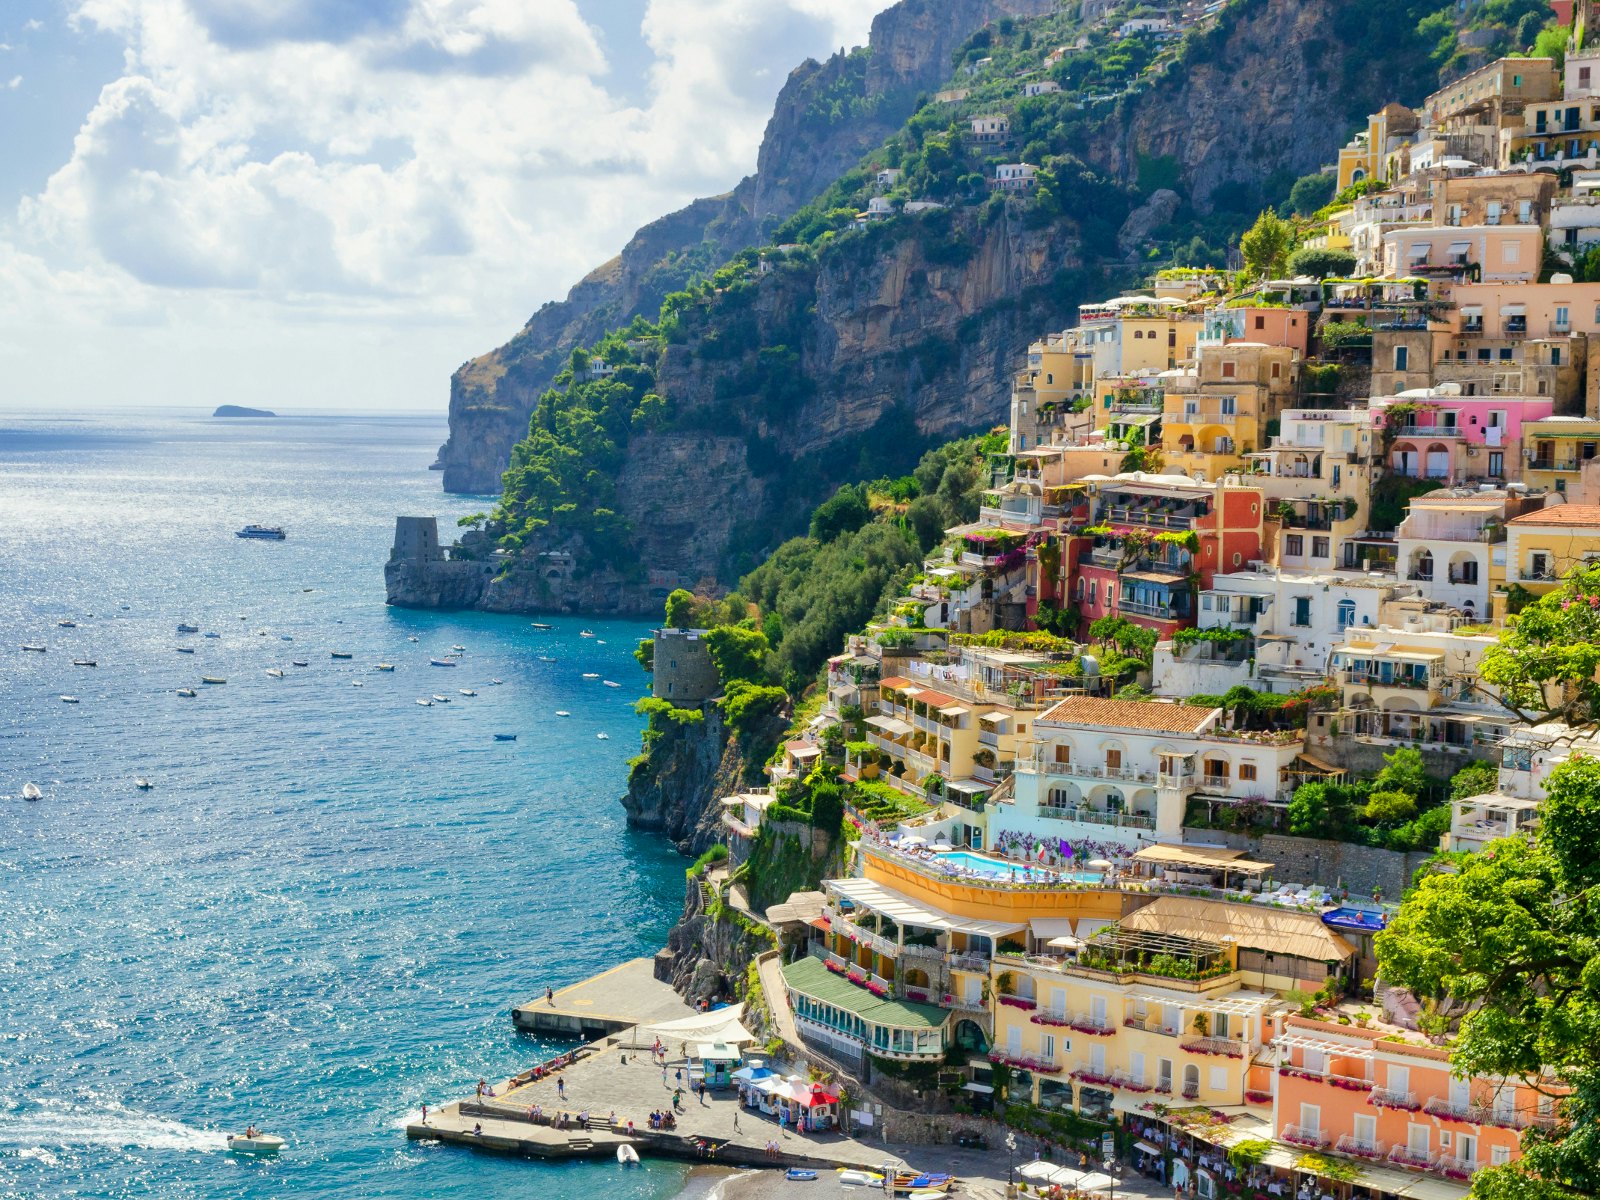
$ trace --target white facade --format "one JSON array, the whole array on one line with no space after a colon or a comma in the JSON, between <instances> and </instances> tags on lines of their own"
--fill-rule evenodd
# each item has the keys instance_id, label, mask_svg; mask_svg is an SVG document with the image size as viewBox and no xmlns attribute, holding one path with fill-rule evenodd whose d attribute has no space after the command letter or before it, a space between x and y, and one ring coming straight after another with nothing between
<instances>
[{"instance_id":1,"label":"white facade","mask_svg":"<svg viewBox=\"0 0 1600 1200\"><path fill-rule=\"evenodd\" d=\"M994 182L997 187L1008 190L1022 190L1033 186L1038 168L1034 164L1022 163L997 164Z\"/></svg>"},{"instance_id":2,"label":"white facade","mask_svg":"<svg viewBox=\"0 0 1600 1200\"><path fill-rule=\"evenodd\" d=\"M1040 95L1057 93L1061 90L1059 84L1050 80L1032 82L1025 84L1023 90L1025 97L1035 97Z\"/></svg>"},{"instance_id":3,"label":"white facade","mask_svg":"<svg viewBox=\"0 0 1600 1200\"><path fill-rule=\"evenodd\" d=\"M1466 616L1486 619L1490 611L1490 572L1492 551L1505 537L1505 498L1503 493L1491 498L1465 497L1418 497L1411 501L1408 514L1397 531L1397 559L1401 573L1425 598L1451 605Z\"/></svg>"}]
</instances>

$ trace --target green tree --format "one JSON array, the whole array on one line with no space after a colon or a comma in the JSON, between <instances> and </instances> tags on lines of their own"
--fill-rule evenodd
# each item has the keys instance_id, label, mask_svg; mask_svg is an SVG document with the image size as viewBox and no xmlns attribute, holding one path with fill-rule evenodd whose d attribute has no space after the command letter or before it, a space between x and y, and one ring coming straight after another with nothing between
<instances>
[{"instance_id":1,"label":"green tree","mask_svg":"<svg viewBox=\"0 0 1600 1200\"><path fill-rule=\"evenodd\" d=\"M1473 1177L1472 1195L1483 1200L1557 1200L1600 1193L1600 854L1600 760L1578 757L1559 764L1550 774L1535 839L1505 838L1461 863L1456 871L1424 877L1376 942L1381 978L1435 1003L1460 1028L1450 1050L1453 1073L1521 1079L1541 1088L1546 1067L1573 1092L1560 1106L1560 1123L1554 1130L1529 1130L1523 1137L1523 1158L1512 1164L1488 1168Z\"/></svg>"},{"instance_id":2,"label":"green tree","mask_svg":"<svg viewBox=\"0 0 1600 1200\"><path fill-rule=\"evenodd\" d=\"M842 534L853 533L871 520L871 512L866 502L865 488L845 484L830 498L818 506L813 512L809 527L810 536L820 542L831 542Z\"/></svg>"},{"instance_id":3,"label":"green tree","mask_svg":"<svg viewBox=\"0 0 1600 1200\"><path fill-rule=\"evenodd\" d=\"M1573 569L1561 587L1525 605L1502 633L1498 644L1485 652L1479 670L1481 679L1498 691L1499 701L1523 721L1532 724L1557 719L1580 725L1600 717L1600 565Z\"/></svg>"},{"instance_id":4,"label":"green tree","mask_svg":"<svg viewBox=\"0 0 1600 1200\"><path fill-rule=\"evenodd\" d=\"M766 682L766 662L771 649L764 633L734 625L721 625L709 630L705 637L710 656L724 685L736 680Z\"/></svg>"},{"instance_id":5,"label":"green tree","mask_svg":"<svg viewBox=\"0 0 1600 1200\"><path fill-rule=\"evenodd\" d=\"M1258 279L1278 277L1286 270L1288 257L1293 245L1293 231L1290 225L1270 210L1263 210L1252 227L1240 239L1240 248L1244 261L1246 274Z\"/></svg>"},{"instance_id":6,"label":"green tree","mask_svg":"<svg viewBox=\"0 0 1600 1200\"><path fill-rule=\"evenodd\" d=\"M1452 776L1450 784L1450 800L1458 801L1495 792L1498 787L1498 769L1493 762L1478 760L1469 763Z\"/></svg>"},{"instance_id":7,"label":"green tree","mask_svg":"<svg viewBox=\"0 0 1600 1200\"><path fill-rule=\"evenodd\" d=\"M1409 747L1400 747L1384 756L1385 765L1374 778L1372 784L1374 791L1389 791L1398 792L1414 797L1423 796L1430 788L1430 782L1420 751Z\"/></svg>"},{"instance_id":8,"label":"green tree","mask_svg":"<svg viewBox=\"0 0 1600 1200\"><path fill-rule=\"evenodd\" d=\"M1301 216L1308 216L1327 205L1334 193L1337 179L1333 174L1318 173L1300 177L1291 188L1289 195L1289 205L1292 211Z\"/></svg>"},{"instance_id":9,"label":"green tree","mask_svg":"<svg viewBox=\"0 0 1600 1200\"><path fill-rule=\"evenodd\" d=\"M665 602L665 622L668 627L681 629L692 628L694 623L697 601L694 595L686 589L679 588L670 593Z\"/></svg>"},{"instance_id":10,"label":"green tree","mask_svg":"<svg viewBox=\"0 0 1600 1200\"><path fill-rule=\"evenodd\" d=\"M1305 247L1295 251L1288 258L1287 268L1290 274L1296 276L1309 276L1319 279L1334 277L1347 277L1354 272L1357 262L1355 255L1347 251L1327 248Z\"/></svg>"},{"instance_id":11,"label":"green tree","mask_svg":"<svg viewBox=\"0 0 1600 1200\"><path fill-rule=\"evenodd\" d=\"M1374 791L1369 796L1363 812L1364 817L1369 821L1377 823L1394 823L1408 821L1415 815L1417 808L1415 797L1402 791Z\"/></svg>"}]
</instances>

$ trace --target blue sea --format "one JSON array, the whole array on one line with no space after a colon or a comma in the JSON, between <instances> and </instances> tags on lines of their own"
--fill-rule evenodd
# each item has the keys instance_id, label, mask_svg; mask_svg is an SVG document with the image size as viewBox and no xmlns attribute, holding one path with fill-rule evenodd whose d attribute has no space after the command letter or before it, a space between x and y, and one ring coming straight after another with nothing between
<instances>
[{"instance_id":1,"label":"blue sea","mask_svg":"<svg viewBox=\"0 0 1600 1200\"><path fill-rule=\"evenodd\" d=\"M444 497L427 466L446 431L441 417L296 416L220 421L196 410L0 415L0 1197L312 1198L663 1198L683 1187L683 1167L549 1166L407 1143L404 1117L532 1063L547 1048L511 1029L512 1005L659 947L681 899L684 862L658 839L628 832L618 803L641 723L631 710L644 681L631 655L642 624L553 617L554 632L532 630L528 618L387 609L382 576L396 513L440 514L442 530L489 500ZM250 1121L290 1139L277 1161L236 1161L223 1152L223 1134ZM285 526L283 543L236 539L246 522ZM457 644L465 648L455 669L428 666ZM19 799L27 780L45 791L38 804ZM179 621L220 636L177 635Z\"/></svg>"}]
</instances>

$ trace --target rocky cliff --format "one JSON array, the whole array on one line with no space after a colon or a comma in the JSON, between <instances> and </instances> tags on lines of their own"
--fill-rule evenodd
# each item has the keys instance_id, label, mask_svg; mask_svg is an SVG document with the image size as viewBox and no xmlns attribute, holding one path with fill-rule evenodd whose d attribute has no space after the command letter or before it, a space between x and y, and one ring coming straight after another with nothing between
<instances>
[{"instance_id":1,"label":"rocky cliff","mask_svg":"<svg viewBox=\"0 0 1600 1200\"><path fill-rule=\"evenodd\" d=\"M531 410L574 346L587 344L639 314L654 318L665 295L716 266L802 206L901 125L914 108L919 94L938 86L947 74L953 49L984 23L1005 15L1030 16L1055 8L1053 0L903 0L875 17L867 48L796 67L781 91L760 148L756 172L725 195L697 201L640 229L618 255L575 284L564 301L546 303L508 344L461 366L452 378L449 408L450 434L438 457L446 492L496 494L513 445L525 434Z\"/></svg>"}]
</instances>

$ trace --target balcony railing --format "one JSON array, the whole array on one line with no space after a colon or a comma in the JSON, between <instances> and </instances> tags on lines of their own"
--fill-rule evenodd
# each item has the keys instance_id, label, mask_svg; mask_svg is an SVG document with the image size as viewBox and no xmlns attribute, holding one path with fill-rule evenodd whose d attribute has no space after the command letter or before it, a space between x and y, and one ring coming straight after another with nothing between
<instances>
[{"instance_id":1,"label":"balcony railing","mask_svg":"<svg viewBox=\"0 0 1600 1200\"><path fill-rule=\"evenodd\" d=\"M1136 509L1120 506L1109 506L1104 518L1112 524L1135 525L1161 529L1186 530L1193 528L1194 517L1157 512L1152 510Z\"/></svg>"},{"instance_id":2,"label":"balcony railing","mask_svg":"<svg viewBox=\"0 0 1600 1200\"><path fill-rule=\"evenodd\" d=\"M1283 1125L1281 1136L1282 1140L1294 1145L1315 1149L1325 1149L1329 1144L1329 1138L1321 1129L1293 1124Z\"/></svg>"},{"instance_id":3,"label":"balcony railing","mask_svg":"<svg viewBox=\"0 0 1600 1200\"><path fill-rule=\"evenodd\" d=\"M1123 1027L1175 1038L1184 1036L1184 1030L1177 1024L1165 1024L1161 1020L1148 1018L1142 1019L1135 1016L1126 1018L1123 1022Z\"/></svg>"},{"instance_id":4,"label":"balcony railing","mask_svg":"<svg viewBox=\"0 0 1600 1200\"><path fill-rule=\"evenodd\" d=\"M1027 773L1114 780L1127 782L1154 783L1155 777L1153 772L1131 767L1118 767L1088 763L1066 763L1035 759L1023 759L1018 762L1018 770Z\"/></svg>"},{"instance_id":5,"label":"balcony railing","mask_svg":"<svg viewBox=\"0 0 1600 1200\"><path fill-rule=\"evenodd\" d=\"M1160 605L1122 599L1118 603L1118 611L1165 620L1182 620L1185 614L1174 611L1172 603Z\"/></svg>"},{"instance_id":6,"label":"balcony railing","mask_svg":"<svg viewBox=\"0 0 1600 1200\"><path fill-rule=\"evenodd\" d=\"M1396 437L1418 438L1425 439L1454 438L1464 437L1466 432L1464 428L1457 426L1432 426L1402 425L1395 432Z\"/></svg>"},{"instance_id":7,"label":"balcony railing","mask_svg":"<svg viewBox=\"0 0 1600 1200\"><path fill-rule=\"evenodd\" d=\"M1120 828L1153 830L1155 826L1154 818L1135 814L1107 812L1084 806L1077 807L1040 805L1038 811L1039 816L1051 819Z\"/></svg>"},{"instance_id":8,"label":"balcony railing","mask_svg":"<svg viewBox=\"0 0 1600 1200\"><path fill-rule=\"evenodd\" d=\"M988 974L990 967L990 960L987 956L964 953L950 953L947 958L947 962L952 969L960 970L972 973Z\"/></svg>"},{"instance_id":9,"label":"balcony railing","mask_svg":"<svg viewBox=\"0 0 1600 1200\"><path fill-rule=\"evenodd\" d=\"M1242 1058L1246 1056L1246 1043L1235 1039L1212 1036L1186 1038L1181 1044L1181 1048L1188 1051L1205 1054L1218 1054Z\"/></svg>"},{"instance_id":10,"label":"balcony railing","mask_svg":"<svg viewBox=\"0 0 1600 1200\"><path fill-rule=\"evenodd\" d=\"M1347 670L1342 673L1343 682L1357 686L1409 688L1426 690L1431 686L1427 676L1411 676L1397 675L1387 678L1360 670Z\"/></svg>"},{"instance_id":11,"label":"balcony railing","mask_svg":"<svg viewBox=\"0 0 1600 1200\"><path fill-rule=\"evenodd\" d=\"M1334 1148L1337 1153L1362 1159L1376 1161L1383 1158L1386 1148L1385 1143L1374 1141L1365 1141L1351 1134L1345 1134L1340 1136Z\"/></svg>"},{"instance_id":12,"label":"balcony railing","mask_svg":"<svg viewBox=\"0 0 1600 1200\"><path fill-rule=\"evenodd\" d=\"M1376 1107L1394 1108L1409 1111L1417 1111L1419 1107L1414 1091L1399 1091L1387 1088L1373 1087L1368 1100Z\"/></svg>"},{"instance_id":13,"label":"balcony railing","mask_svg":"<svg viewBox=\"0 0 1600 1200\"><path fill-rule=\"evenodd\" d=\"M1191 771L1175 772L1161 771L1157 777L1158 786L1162 788L1184 789L1194 787L1197 773Z\"/></svg>"},{"instance_id":14,"label":"balcony railing","mask_svg":"<svg viewBox=\"0 0 1600 1200\"><path fill-rule=\"evenodd\" d=\"M1423 1111L1427 1114L1475 1124L1491 1123L1493 1119L1492 1113L1487 1107L1470 1103L1459 1103L1443 1097L1432 1097L1423 1104Z\"/></svg>"},{"instance_id":15,"label":"balcony railing","mask_svg":"<svg viewBox=\"0 0 1600 1200\"><path fill-rule=\"evenodd\" d=\"M1105 1016L1096 1016L1092 1014L1080 1013L1074 1013L1068 1019L1071 1027L1080 1031L1098 1034L1114 1034L1117 1028L1116 1022Z\"/></svg>"},{"instance_id":16,"label":"balcony railing","mask_svg":"<svg viewBox=\"0 0 1600 1200\"><path fill-rule=\"evenodd\" d=\"M1436 1156L1429 1152L1416 1150L1404 1145L1396 1145L1388 1152L1387 1160L1392 1164L1417 1169L1430 1169L1436 1164Z\"/></svg>"}]
</instances>

